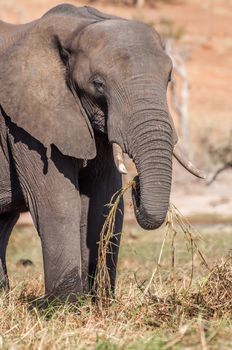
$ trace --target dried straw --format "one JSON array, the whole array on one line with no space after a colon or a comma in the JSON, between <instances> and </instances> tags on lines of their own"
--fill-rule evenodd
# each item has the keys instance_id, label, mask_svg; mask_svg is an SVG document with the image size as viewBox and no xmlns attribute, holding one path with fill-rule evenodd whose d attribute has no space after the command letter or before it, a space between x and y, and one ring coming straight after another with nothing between
<instances>
[{"instance_id":1,"label":"dried straw","mask_svg":"<svg viewBox=\"0 0 232 350\"><path fill-rule=\"evenodd\" d=\"M100 238L98 250L98 260L96 277L95 278L94 289L96 292L96 298L97 304L101 310L110 303L113 298L110 277L109 272L107 266L107 255L112 254L112 239L115 234L115 221L118 208L121 199L126 191L133 186L135 186L135 182L131 181L123 188L118 191L113 195L109 204L107 205L110 209L103 226L100 234Z\"/></svg>"}]
</instances>

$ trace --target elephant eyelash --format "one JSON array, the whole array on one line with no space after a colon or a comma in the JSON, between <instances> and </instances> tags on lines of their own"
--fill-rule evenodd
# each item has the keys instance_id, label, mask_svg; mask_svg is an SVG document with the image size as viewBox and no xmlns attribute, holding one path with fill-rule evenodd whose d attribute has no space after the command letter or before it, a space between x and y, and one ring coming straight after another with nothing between
<instances>
[{"instance_id":1,"label":"elephant eyelash","mask_svg":"<svg viewBox=\"0 0 232 350\"><path fill-rule=\"evenodd\" d=\"M102 89L104 87L104 83L101 81L93 81L94 86L98 89Z\"/></svg>"},{"instance_id":2,"label":"elephant eyelash","mask_svg":"<svg viewBox=\"0 0 232 350\"><path fill-rule=\"evenodd\" d=\"M101 93L103 93L105 86L105 84L103 80L97 77L94 78L90 80L92 81L90 81L94 86L97 91Z\"/></svg>"}]
</instances>

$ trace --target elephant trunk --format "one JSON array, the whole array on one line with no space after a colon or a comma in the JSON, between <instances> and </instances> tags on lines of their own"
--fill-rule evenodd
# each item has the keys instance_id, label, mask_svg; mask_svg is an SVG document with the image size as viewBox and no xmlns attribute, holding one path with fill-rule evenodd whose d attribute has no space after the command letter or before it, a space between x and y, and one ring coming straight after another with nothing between
<instances>
[{"instance_id":1,"label":"elephant trunk","mask_svg":"<svg viewBox=\"0 0 232 350\"><path fill-rule=\"evenodd\" d=\"M172 133L173 131L165 111L151 111L143 113L142 111L142 115L134 115L131 122L132 128L131 153L137 169L138 174L135 178L135 186L132 191L132 196L136 218L141 227L145 229L157 229L164 221L168 210L172 177L172 156L173 150Z\"/></svg>"}]
</instances>

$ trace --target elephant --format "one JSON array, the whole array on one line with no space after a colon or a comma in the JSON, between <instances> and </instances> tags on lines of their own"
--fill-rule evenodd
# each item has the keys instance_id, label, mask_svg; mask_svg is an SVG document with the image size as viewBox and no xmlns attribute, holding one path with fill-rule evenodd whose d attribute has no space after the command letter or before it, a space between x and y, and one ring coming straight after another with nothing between
<instances>
[{"instance_id":1,"label":"elephant","mask_svg":"<svg viewBox=\"0 0 232 350\"><path fill-rule=\"evenodd\" d=\"M113 194L122 187L122 176L126 171L122 153L126 154L134 161L138 173L132 193L135 216L140 226L147 230L156 229L164 222L168 208L172 176L172 160L173 154L184 167L196 176L201 177L201 172L185 159L178 149L176 132L167 106L166 95L168 83L171 78L172 62L165 52L162 42L157 32L147 24L102 13L92 7L76 7L67 3L52 8L40 18L26 24L14 25L0 21L0 160L1 167L0 184L0 280L1 288L9 288L5 254L10 234L21 212L29 211L41 240L44 267L45 295L65 300L75 300L78 296L91 291L96 272L100 234L108 210L107 206ZM106 257L113 292L115 288L117 262L123 219L123 201L121 200L117 214L111 254Z\"/></svg>"}]
</instances>

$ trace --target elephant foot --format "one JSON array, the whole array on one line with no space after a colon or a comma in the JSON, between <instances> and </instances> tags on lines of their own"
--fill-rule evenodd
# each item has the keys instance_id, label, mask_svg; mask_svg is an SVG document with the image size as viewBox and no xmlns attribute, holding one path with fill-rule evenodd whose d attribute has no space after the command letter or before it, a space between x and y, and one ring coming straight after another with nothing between
<instances>
[{"instance_id":1,"label":"elephant foot","mask_svg":"<svg viewBox=\"0 0 232 350\"><path fill-rule=\"evenodd\" d=\"M46 290L46 295L49 301L54 301L56 300L63 303L69 302L72 303L78 302L79 299L83 297L83 290L79 272L79 270L77 267L72 269L69 273L64 276L61 282L56 283L51 290Z\"/></svg>"}]
</instances>

